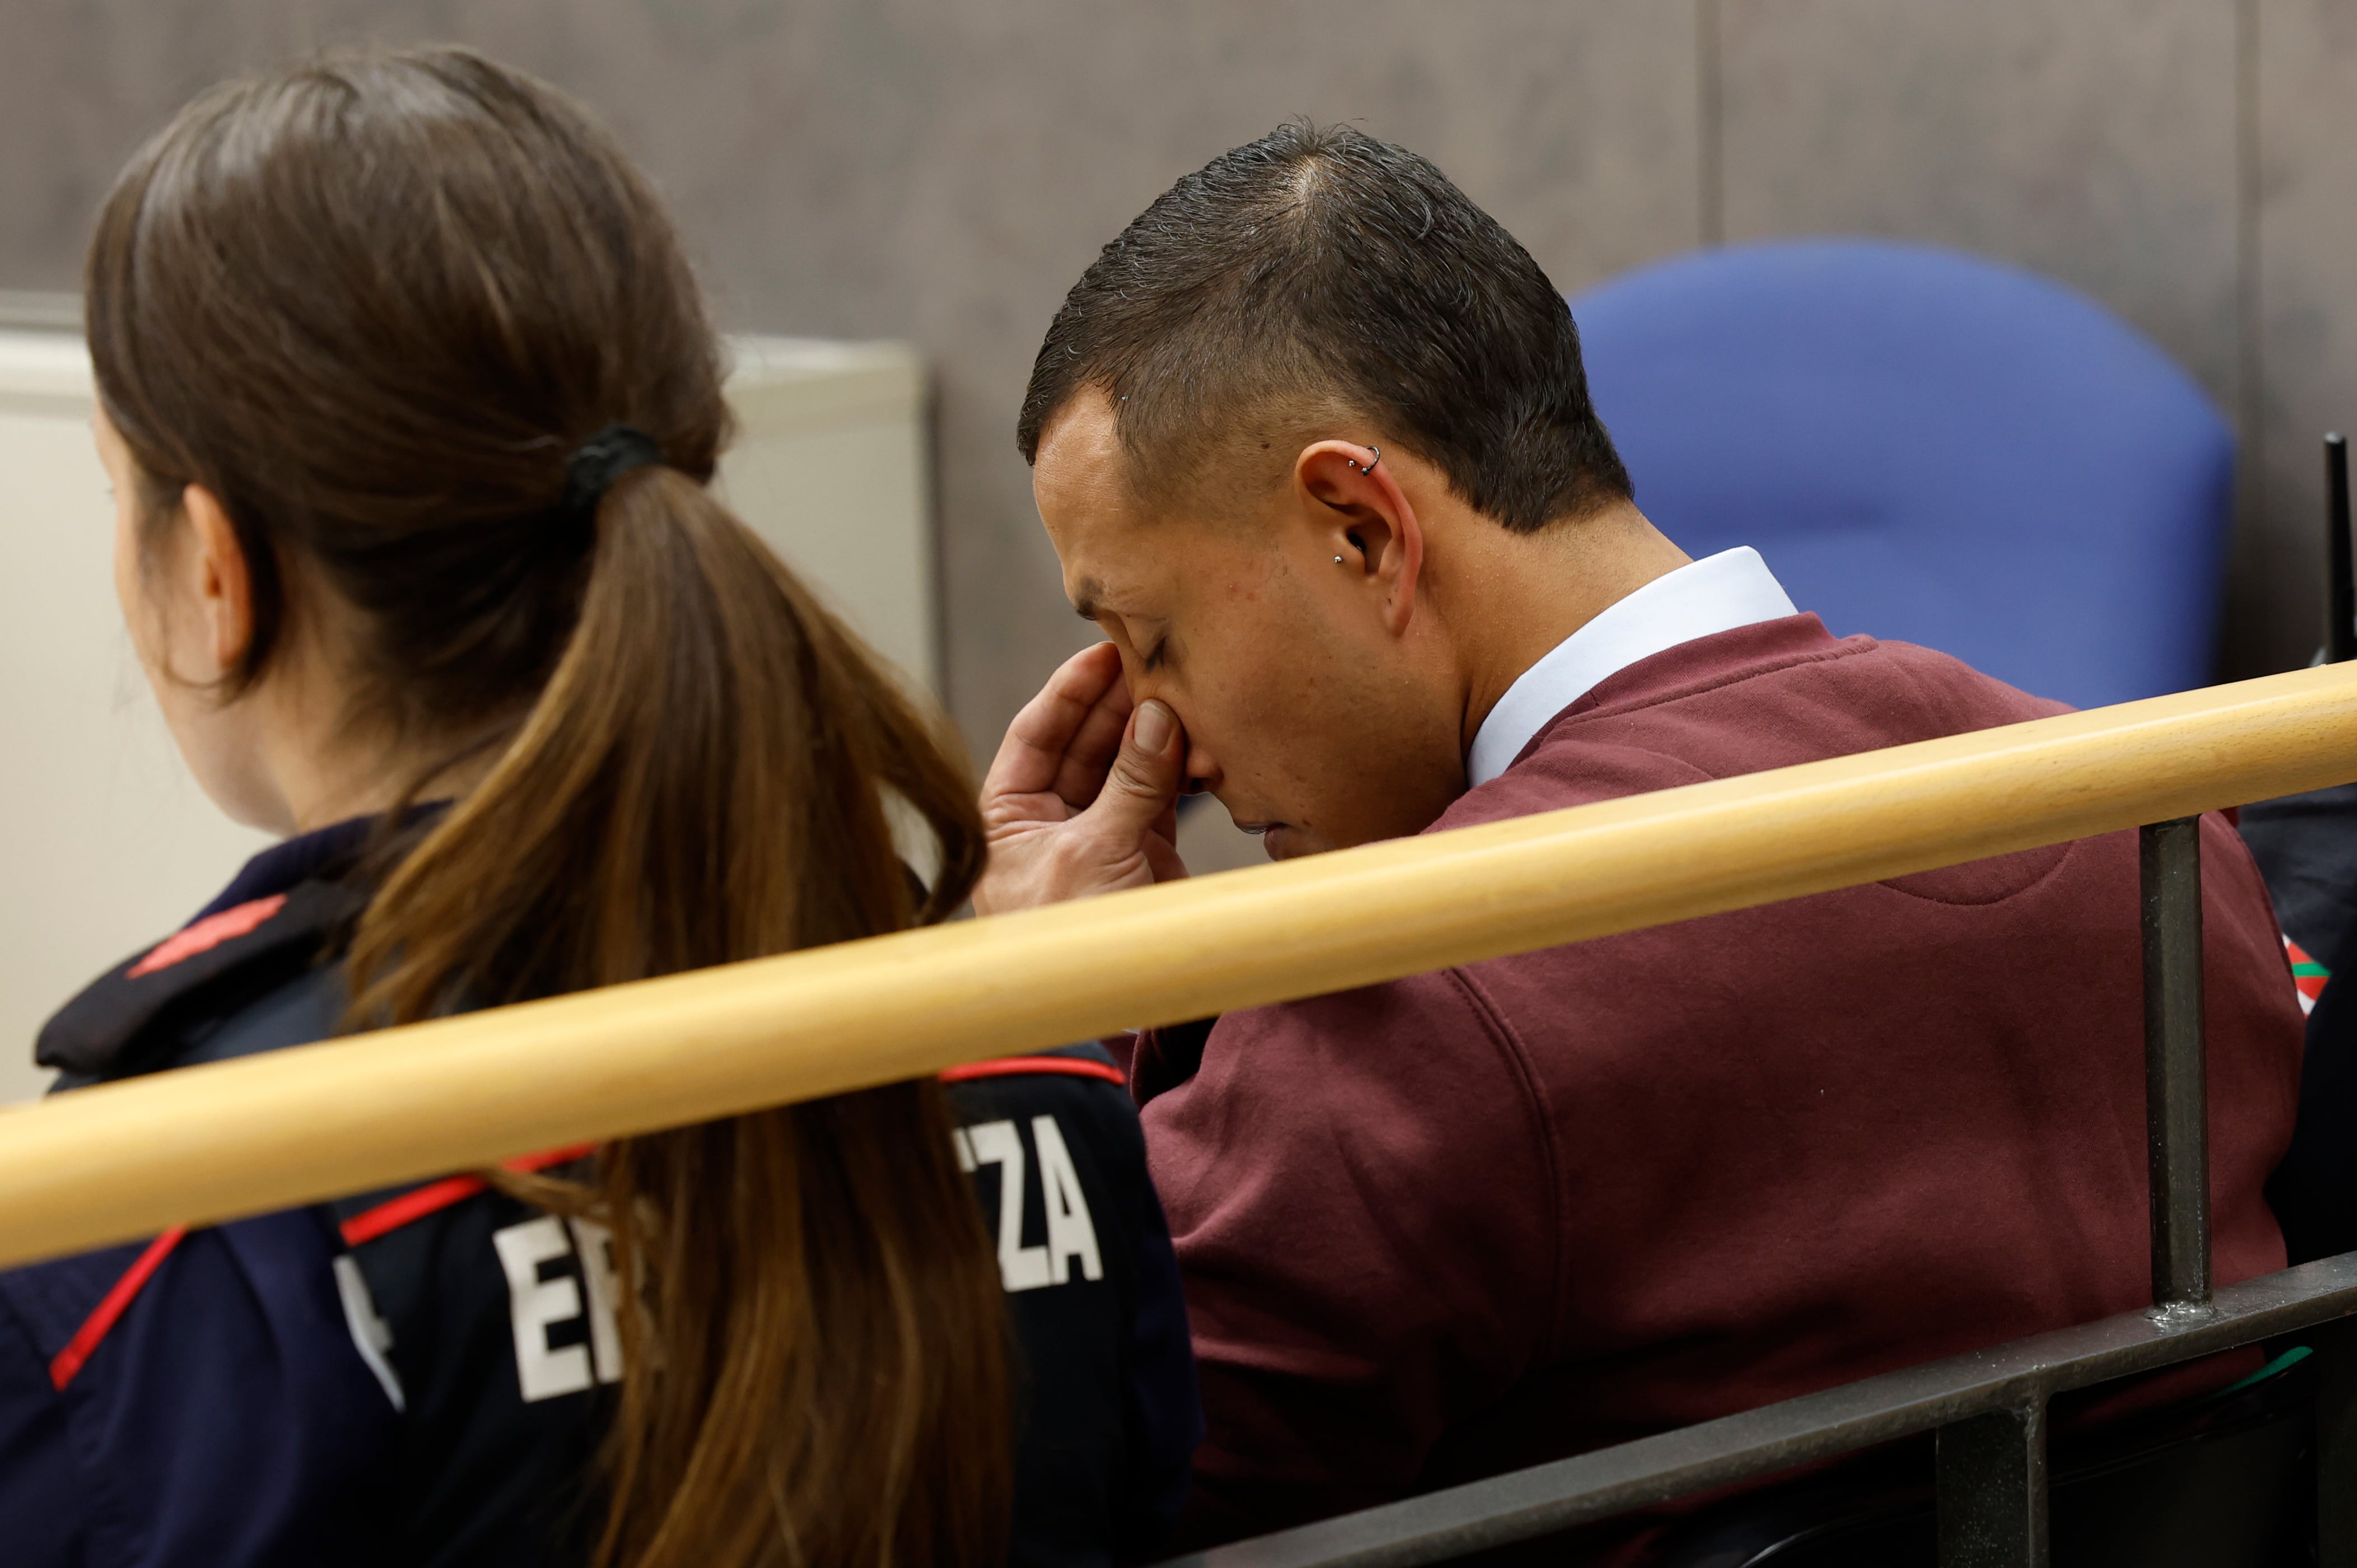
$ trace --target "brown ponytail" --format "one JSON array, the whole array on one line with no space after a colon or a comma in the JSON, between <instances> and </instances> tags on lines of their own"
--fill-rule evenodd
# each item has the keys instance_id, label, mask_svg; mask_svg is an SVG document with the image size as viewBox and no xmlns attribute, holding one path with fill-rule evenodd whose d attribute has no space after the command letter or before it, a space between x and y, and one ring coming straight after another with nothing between
<instances>
[{"instance_id":1,"label":"brown ponytail","mask_svg":"<svg viewBox=\"0 0 2357 1568\"><path fill-rule=\"evenodd\" d=\"M588 118L553 91L458 50L340 56L217 91L193 104L126 169L102 211L87 269L91 343L104 405L162 500L199 481L221 498L256 568L257 634L238 687L290 640L307 638L357 677L356 727L447 757L494 746L491 769L385 876L350 946L355 1019L394 1022L852 939L942 917L964 900L984 853L972 790L943 729L914 708L852 635L704 488L726 430L715 348L687 270L652 195ZM618 1143L602 1151L597 1208L614 1226L627 1372L611 1441L603 1562L622 1568L990 1563L1005 1553L1013 1459L1004 1301L937 1084L897 1086ZM587 521L561 508L568 454L615 422L650 433L667 460L622 476ZM942 871L920 897L900 865L888 810L896 798L931 830Z\"/></svg>"}]
</instances>

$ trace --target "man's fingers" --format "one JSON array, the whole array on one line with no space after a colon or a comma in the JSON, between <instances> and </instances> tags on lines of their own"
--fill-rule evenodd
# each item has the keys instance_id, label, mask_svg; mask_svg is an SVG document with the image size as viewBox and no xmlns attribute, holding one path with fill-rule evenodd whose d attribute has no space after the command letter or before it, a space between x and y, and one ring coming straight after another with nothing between
<instances>
[{"instance_id":1,"label":"man's fingers","mask_svg":"<svg viewBox=\"0 0 2357 1568\"><path fill-rule=\"evenodd\" d=\"M1145 852L1149 869L1156 883L1186 879L1190 875L1175 843L1157 832L1148 835L1145 844Z\"/></svg>"},{"instance_id":2,"label":"man's fingers","mask_svg":"<svg viewBox=\"0 0 2357 1568\"><path fill-rule=\"evenodd\" d=\"M1149 868L1157 883L1186 878L1189 874L1178 847L1178 800L1174 797L1169 807L1150 826L1143 844Z\"/></svg>"},{"instance_id":3,"label":"man's fingers","mask_svg":"<svg viewBox=\"0 0 2357 1568\"><path fill-rule=\"evenodd\" d=\"M1111 643L1098 643L1067 660L1012 722L985 777L983 796L1037 792L1055 786L1071 748L1102 709L1109 693L1120 690L1122 706L1127 707L1118 653Z\"/></svg>"},{"instance_id":4,"label":"man's fingers","mask_svg":"<svg viewBox=\"0 0 2357 1568\"><path fill-rule=\"evenodd\" d=\"M1175 714L1159 701L1149 701L1135 712L1118 753L1108 770L1103 789L1082 816L1107 843L1135 849L1152 832L1158 820L1173 809L1181 782L1186 741Z\"/></svg>"},{"instance_id":5,"label":"man's fingers","mask_svg":"<svg viewBox=\"0 0 2357 1568\"><path fill-rule=\"evenodd\" d=\"M1175 811L1188 743L1175 713L1164 703L1151 701L1129 716L1091 804L1069 817L1054 797L1040 793L985 795L985 818L993 824L990 864L974 895L977 911L990 913L1086 897L1186 875L1175 847ZM1075 746L1083 725L1073 725L1063 736L1065 768L1082 767ZM1116 699L1110 690L1099 694L1106 713L1127 705L1125 687ZM1012 770L1004 754L993 775L1004 779Z\"/></svg>"},{"instance_id":6,"label":"man's fingers","mask_svg":"<svg viewBox=\"0 0 2357 1568\"><path fill-rule=\"evenodd\" d=\"M1051 789L1075 810L1083 809L1094 800L1123 743L1133 704L1125 681L1116 680L1092 708L1068 746Z\"/></svg>"}]
</instances>

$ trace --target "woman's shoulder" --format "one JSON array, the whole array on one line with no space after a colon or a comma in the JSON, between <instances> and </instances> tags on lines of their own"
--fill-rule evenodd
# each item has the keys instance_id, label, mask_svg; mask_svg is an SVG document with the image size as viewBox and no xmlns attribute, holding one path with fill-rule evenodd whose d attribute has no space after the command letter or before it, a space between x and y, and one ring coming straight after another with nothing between
<instances>
[{"instance_id":1,"label":"woman's shoulder","mask_svg":"<svg viewBox=\"0 0 2357 1568\"><path fill-rule=\"evenodd\" d=\"M60 1072L59 1087L66 1089L324 1038L333 1032L344 1001L339 970L323 962L339 933L365 906L365 896L344 883L316 879L221 909L116 963L65 1004L38 1032L36 1060Z\"/></svg>"}]
</instances>

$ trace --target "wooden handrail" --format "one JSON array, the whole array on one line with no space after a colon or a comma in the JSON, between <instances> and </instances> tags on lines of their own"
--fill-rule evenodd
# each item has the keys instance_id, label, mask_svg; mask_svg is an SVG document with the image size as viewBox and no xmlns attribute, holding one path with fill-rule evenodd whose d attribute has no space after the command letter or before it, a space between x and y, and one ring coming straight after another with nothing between
<instances>
[{"instance_id":1,"label":"wooden handrail","mask_svg":"<svg viewBox=\"0 0 2357 1568\"><path fill-rule=\"evenodd\" d=\"M98 1087L0 1112L0 1263L11 1263L485 1165L522 1152L661 1128L933 1072L953 1064L1770 902L2357 779L2357 665L2325 667L1068 904L605 989Z\"/></svg>"}]
</instances>

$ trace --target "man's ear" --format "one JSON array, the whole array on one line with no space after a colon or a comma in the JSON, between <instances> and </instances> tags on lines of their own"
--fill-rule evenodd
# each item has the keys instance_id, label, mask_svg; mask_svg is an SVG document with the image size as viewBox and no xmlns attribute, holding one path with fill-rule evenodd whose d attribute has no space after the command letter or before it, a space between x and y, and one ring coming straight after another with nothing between
<instances>
[{"instance_id":1,"label":"man's ear","mask_svg":"<svg viewBox=\"0 0 2357 1568\"><path fill-rule=\"evenodd\" d=\"M1414 510L1378 448L1329 439L1307 446L1297 459L1295 478L1311 521L1316 543L1328 555L1340 557L1335 572L1346 573L1379 595L1384 627L1394 637L1404 633L1414 618L1425 550L1424 532Z\"/></svg>"},{"instance_id":2,"label":"man's ear","mask_svg":"<svg viewBox=\"0 0 2357 1568\"><path fill-rule=\"evenodd\" d=\"M184 583L202 628L201 645L213 667L211 679L222 679L240 666L252 644L254 628L253 577L247 553L226 510L215 494L200 484L189 484L182 491L182 510L188 528L184 564Z\"/></svg>"}]
</instances>

